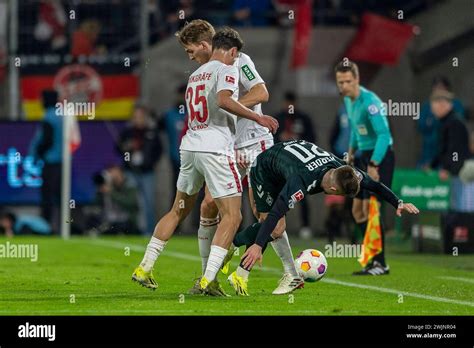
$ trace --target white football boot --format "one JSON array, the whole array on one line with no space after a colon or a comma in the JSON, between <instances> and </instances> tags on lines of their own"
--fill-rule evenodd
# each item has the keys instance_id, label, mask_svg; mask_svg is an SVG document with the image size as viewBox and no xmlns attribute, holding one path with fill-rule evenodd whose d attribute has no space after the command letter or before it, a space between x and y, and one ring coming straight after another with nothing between
<instances>
[{"instance_id":1,"label":"white football boot","mask_svg":"<svg viewBox=\"0 0 474 348\"><path fill-rule=\"evenodd\" d=\"M272 292L272 294L277 295L281 295L290 293L297 289L303 288L304 286L304 281L302 278L293 276L289 273L285 273L281 279L280 279L278 287Z\"/></svg>"}]
</instances>

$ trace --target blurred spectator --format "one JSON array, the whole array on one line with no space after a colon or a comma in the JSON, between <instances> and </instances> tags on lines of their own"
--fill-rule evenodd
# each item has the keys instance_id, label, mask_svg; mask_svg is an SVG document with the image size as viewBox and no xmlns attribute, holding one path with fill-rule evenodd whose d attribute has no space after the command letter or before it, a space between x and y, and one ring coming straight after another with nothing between
<instances>
[{"instance_id":1,"label":"blurred spectator","mask_svg":"<svg viewBox=\"0 0 474 348\"><path fill-rule=\"evenodd\" d=\"M464 161L470 157L468 131L464 123L457 115L453 105L454 96L451 92L444 90L435 90L430 98L431 102L431 111L440 122L439 135L439 143L438 152L433 165L440 168L440 178L446 180L450 175L457 176L464 163Z\"/></svg>"},{"instance_id":2,"label":"blurred spectator","mask_svg":"<svg viewBox=\"0 0 474 348\"><path fill-rule=\"evenodd\" d=\"M88 19L82 22L78 30L73 33L72 42L71 55L75 58L83 55L87 56L95 54L103 54L106 50L104 46L97 46L97 42L101 28L100 23L96 20L92 19Z\"/></svg>"},{"instance_id":3,"label":"blurred spectator","mask_svg":"<svg viewBox=\"0 0 474 348\"><path fill-rule=\"evenodd\" d=\"M195 3L196 17L205 19L211 23L215 27L224 26L228 25L232 23L233 17L232 8L234 0L196 0Z\"/></svg>"},{"instance_id":4,"label":"blurred spectator","mask_svg":"<svg viewBox=\"0 0 474 348\"><path fill-rule=\"evenodd\" d=\"M279 128L275 136L278 141L285 141L293 139L300 140L306 140L315 143L316 139L311 118L305 113L299 110L296 104L297 100L296 95L292 92L285 92L284 99L281 111L277 113L275 117L279 120Z\"/></svg>"},{"instance_id":5,"label":"blurred spectator","mask_svg":"<svg viewBox=\"0 0 474 348\"><path fill-rule=\"evenodd\" d=\"M58 115L55 107L58 100L58 93L53 90L44 90L42 94L43 104L45 111L45 115L41 124L34 137L30 146L30 155L34 157L35 161L42 160L44 164L42 171L41 202L41 216L51 225L53 232L59 232L59 220L60 216L59 211L59 207L61 187L62 138L63 115Z\"/></svg>"},{"instance_id":6,"label":"blurred spectator","mask_svg":"<svg viewBox=\"0 0 474 348\"><path fill-rule=\"evenodd\" d=\"M166 28L167 32L173 34L181 27L187 22L195 19L195 15L194 0L168 0L159 2L161 6L161 10L166 24Z\"/></svg>"},{"instance_id":7,"label":"blurred spectator","mask_svg":"<svg viewBox=\"0 0 474 348\"><path fill-rule=\"evenodd\" d=\"M458 176L464 164L471 156L469 149L469 140L468 131L464 123L456 114L453 105L453 94L445 90L436 90L431 97L431 109L436 118L440 120L439 147L438 154L434 162L434 166L439 168L439 175L441 180L446 180L450 177L450 191L451 197L450 210L458 212L474 212L474 200L471 199L474 195L474 182L464 184Z\"/></svg>"},{"instance_id":8,"label":"blurred spectator","mask_svg":"<svg viewBox=\"0 0 474 348\"><path fill-rule=\"evenodd\" d=\"M42 218L38 216L30 215L26 214L16 215L10 212L6 212L0 215L0 229L4 231L5 235L8 237L13 237L14 235L25 234L32 234L30 233L45 235L51 234L51 229L47 221Z\"/></svg>"},{"instance_id":9,"label":"blurred spectator","mask_svg":"<svg viewBox=\"0 0 474 348\"><path fill-rule=\"evenodd\" d=\"M271 0L261 0L257 1L253 0L234 0L232 8L236 26L264 26L269 25L269 20L270 14L273 9Z\"/></svg>"},{"instance_id":10,"label":"blurred spectator","mask_svg":"<svg viewBox=\"0 0 474 348\"><path fill-rule=\"evenodd\" d=\"M2 83L6 76L7 70L7 64L9 59L7 57L7 53L8 21L8 3L4 2L0 2L0 83Z\"/></svg>"},{"instance_id":11,"label":"blurred spectator","mask_svg":"<svg viewBox=\"0 0 474 348\"><path fill-rule=\"evenodd\" d=\"M138 233L137 218L139 211L139 205L136 188L128 182L126 177L121 167L116 164L107 169L104 174L102 182L98 187L98 199L103 209L103 218L102 231L106 233L115 234L132 233L130 234Z\"/></svg>"},{"instance_id":12,"label":"blurred spectator","mask_svg":"<svg viewBox=\"0 0 474 348\"><path fill-rule=\"evenodd\" d=\"M426 101L422 105L419 119L417 123L417 128L422 137L422 151L419 159L417 163L417 167L422 168L428 168L434 160L438 150L439 144L439 140L438 138L440 125L439 121L432 112L430 101ZM448 79L442 76L437 76L433 79L431 93L438 91L447 91L452 93L451 85ZM460 118L465 119L465 110L461 100L453 98L452 105L454 111Z\"/></svg>"},{"instance_id":13,"label":"blurred spectator","mask_svg":"<svg viewBox=\"0 0 474 348\"><path fill-rule=\"evenodd\" d=\"M60 0L42 0L39 5L38 20L34 30L34 35L37 40L46 44L44 48L48 51L52 50L56 51L66 47L67 41L65 32L66 24L66 14Z\"/></svg>"},{"instance_id":14,"label":"blurred spectator","mask_svg":"<svg viewBox=\"0 0 474 348\"><path fill-rule=\"evenodd\" d=\"M136 105L129 126L122 131L117 149L124 160L124 166L130 179L136 184L142 201L145 224L143 229L143 233L149 234L153 233L155 225L157 221L155 212L156 206L155 179L154 167L161 157L162 151L161 143L156 128L152 123L147 110L144 106Z\"/></svg>"},{"instance_id":15,"label":"blurred spectator","mask_svg":"<svg viewBox=\"0 0 474 348\"><path fill-rule=\"evenodd\" d=\"M281 111L276 114L276 117L279 123L279 127L275 137L278 142L286 141L294 139L297 140L306 140L313 143L317 142L310 116L300 111L296 105L297 100L296 95L292 92L285 92L284 100ZM303 225L299 232L300 237L304 239L309 239L312 235L309 222L309 210L307 200L303 200L300 205L301 209L300 209Z\"/></svg>"},{"instance_id":16,"label":"blurred spectator","mask_svg":"<svg viewBox=\"0 0 474 348\"><path fill-rule=\"evenodd\" d=\"M158 123L158 128L166 132L168 139L168 152L171 164L173 170L172 187L176 187L176 183L178 178L180 165L180 154L179 149L185 126L186 115L184 103L183 105L186 85L182 85L178 87L174 106L164 112Z\"/></svg>"}]
</instances>

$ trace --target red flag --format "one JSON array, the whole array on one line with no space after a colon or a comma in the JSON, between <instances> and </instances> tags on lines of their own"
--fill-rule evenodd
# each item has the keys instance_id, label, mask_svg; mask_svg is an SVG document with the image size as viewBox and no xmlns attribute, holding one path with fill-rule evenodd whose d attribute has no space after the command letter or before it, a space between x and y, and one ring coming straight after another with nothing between
<instances>
[{"instance_id":1,"label":"red flag","mask_svg":"<svg viewBox=\"0 0 474 348\"><path fill-rule=\"evenodd\" d=\"M293 52L291 64L291 68L296 68L307 65L308 54L309 52L312 24L312 0L302 0L298 2L298 6L296 9L295 18L296 18L294 35L293 46Z\"/></svg>"},{"instance_id":2,"label":"red flag","mask_svg":"<svg viewBox=\"0 0 474 348\"><path fill-rule=\"evenodd\" d=\"M358 32L352 41L345 55L348 58L355 61L362 61L379 64L396 65L400 57L404 51L408 43L414 34L415 26L370 13L365 13L362 18L361 25Z\"/></svg>"}]
</instances>

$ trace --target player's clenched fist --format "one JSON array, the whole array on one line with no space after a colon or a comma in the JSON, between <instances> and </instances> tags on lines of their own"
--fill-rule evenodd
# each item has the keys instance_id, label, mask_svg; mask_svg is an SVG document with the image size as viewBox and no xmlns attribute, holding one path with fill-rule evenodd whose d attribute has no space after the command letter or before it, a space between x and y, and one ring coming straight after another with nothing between
<instances>
[{"instance_id":1,"label":"player's clenched fist","mask_svg":"<svg viewBox=\"0 0 474 348\"><path fill-rule=\"evenodd\" d=\"M260 125L269 129L271 133L275 134L279 126L279 124L277 120L271 116L266 115L262 115L258 118L257 123L260 124Z\"/></svg>"}]
</instances>

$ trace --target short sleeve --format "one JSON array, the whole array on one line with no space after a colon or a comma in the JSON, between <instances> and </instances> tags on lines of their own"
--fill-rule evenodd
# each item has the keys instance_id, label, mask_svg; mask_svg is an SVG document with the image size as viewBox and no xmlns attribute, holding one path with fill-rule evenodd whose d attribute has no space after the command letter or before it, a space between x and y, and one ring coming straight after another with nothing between
<instances>
[{"instance_id":1,"label":"short sleeve","mask_svg":"<svg viewBox=\"0 0 474 348\"><path fill-rule=\"evenodd\" d=\"M219 72L217 78L217 92L224 90L229 90L234 93L238 88L239 76L237 68L234 66L224 66Z\"/></svg>"},{"instance_id":2,"label":"short sleeve","mask_svg":"<svg viewBox=\"0 0 474 348\"><path fill-rule=\"evenodd\" d=\"M241 54L239 61L239 67L240 81L245 90L248 91L256 85L258 84L265 83L264 81L257 71L253 62L248 55Z\"/></svg>"}]
</instances>

